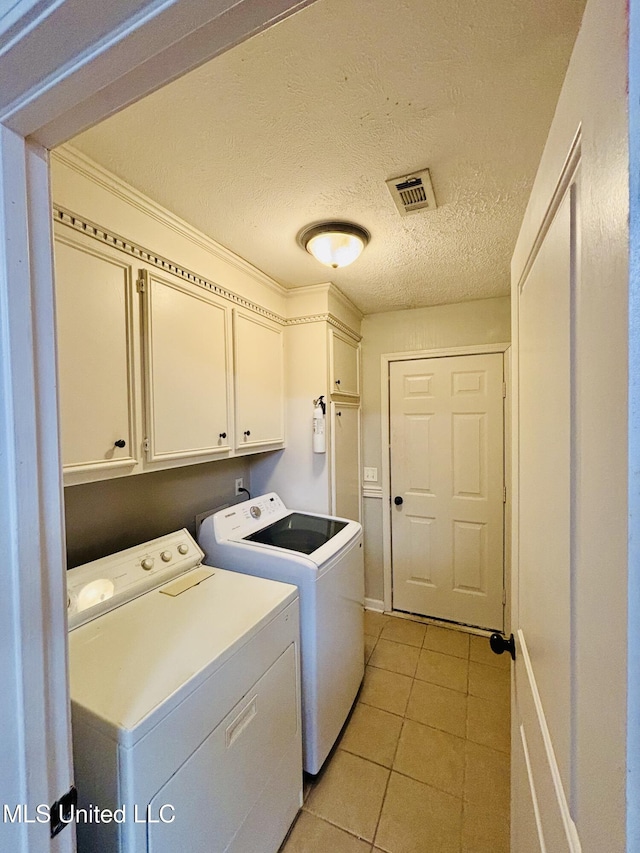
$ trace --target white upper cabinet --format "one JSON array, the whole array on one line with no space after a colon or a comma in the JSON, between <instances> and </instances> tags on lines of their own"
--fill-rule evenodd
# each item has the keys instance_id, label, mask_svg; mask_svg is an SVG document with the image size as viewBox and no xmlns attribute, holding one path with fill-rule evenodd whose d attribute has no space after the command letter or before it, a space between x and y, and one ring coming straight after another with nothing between
<instances>
[{"instance_id":1,"label":"white upper cabinet","mask_svg":"<svg viewBox=\"0 0 640 853\"><path fill-rule=\"evenodd\" d=\"M234 322L235 361L234 365L235 381L235 444L237 453L284 445L284 365L283 328L257 314L239 309L234 309Z\"/></svg>"},{"instance_id":2,"label":"white upper cabinet","mask_svg":"<svg viewBox=\"0 0 640 853\"><path fill-rule=\"evenodd\" d=\"M150 265L111 245L61 225L56 227L55 250L59 372L64 480L69 485L264 451L284 447L284 375L283 326L252 309L235 307L232 300L181 275Z\"/></svg>"},{"instance_id":3,"label":"white upper cabinet","mask_svg":"<svg viewBox=\"0 0 640 853\"><path fill-rule=\"evenodd\" d=\"M360 396L360 347L358 343L332 327L329 332L330 368L330 394L353 399Z\"/></svg>"},{"instance_id":4,"label":"white upper cabinet","mask_svg":"<svg viewBox=\"0 0 640 853\"><path fill-rule=\"evenodd\" d=\"M154 271L143 270L141 280L144 310L144 335L146 442L147 457L150 462L227 454L231 444L230 398L231 322L229 306L204 289L167 274L158 274Z\"/></svg>"},{"instance_id":5,"label":"white upper cabinet","mask_svg":"<svg viewBox=\"0 0 640 853\"><path fill-rule=\"evenodd\" d=\"M134 285L134 272L127 256L74 233L72 240L56 231L56 299L63 468L66 473L89 479L129 473L139 461L140 439L137 433L137 394L136 379L138 311Z\"/></svg>"}]
</instances>

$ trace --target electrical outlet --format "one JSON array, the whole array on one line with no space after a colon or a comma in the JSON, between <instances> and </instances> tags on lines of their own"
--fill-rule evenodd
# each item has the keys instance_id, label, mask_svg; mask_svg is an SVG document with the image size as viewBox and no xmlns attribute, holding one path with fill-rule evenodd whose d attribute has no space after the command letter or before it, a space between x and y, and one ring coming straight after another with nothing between
<instances>
[{"instance_id":1,"label":"electrical outlet","mask_svg":"<svg viewBox=\"0 0 640 853\"><path fill-rule=\"evenodd\" d=\"M364 467L364 482L378 482L378 469L375 467Z\"/></svg>"},{"instance_id":2,"label":"electrical outlet","mask_svg":"<svg viewBox=\"0 0 640 853\"><path fill-rule=\"evenodd\" d=\"M238 478L236 479L235 480L235 495L239 495L241 494L241 490L244 486L244 483L243 478Z\"/></svg>"}]
</instances>

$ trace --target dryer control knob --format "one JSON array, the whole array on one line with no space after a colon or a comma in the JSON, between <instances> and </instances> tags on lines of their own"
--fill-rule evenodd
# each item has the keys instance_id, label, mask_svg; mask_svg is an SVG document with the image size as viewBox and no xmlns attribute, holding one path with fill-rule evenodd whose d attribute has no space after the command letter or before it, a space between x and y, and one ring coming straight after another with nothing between
<instances>
[{"instance_id":1,"label":"dryer control knob","mask_svg":"<svg viewBox=\"0 0 640 853\"><path fill-rule=\"evenodd\" d=\"M151 569L153 569L152 568L154 564L154 559L152 558L146 558L142 560L141 565L142 568L147 571Z\"/></svg>"},{"instance_id":2,"label":"dryer control knob","mask_svg":"<svg viewBox=\"0 0 640 853\"><path fill-rule=\"evenodd\" d=\"M189 549L187 543L183 543L178 546L178 552L182 555L188 554L187 553Z\"/></svg>"},{"instance_id":3,"label":"dryer control knob","mask_svg":"<svg viewBox=\"0 0 640 853\"><path fill-rule=\"evenodd\" d=\"M172 555L170 551L166 550L165 550L160 555L163 562L168 562L172 559Z\"/></svg>"}]
</instances>

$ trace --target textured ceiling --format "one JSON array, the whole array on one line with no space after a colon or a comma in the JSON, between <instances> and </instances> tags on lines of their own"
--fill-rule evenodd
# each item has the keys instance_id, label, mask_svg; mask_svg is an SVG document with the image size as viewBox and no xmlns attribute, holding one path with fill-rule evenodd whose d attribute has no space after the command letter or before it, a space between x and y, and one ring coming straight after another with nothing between
<instances>
[{"instance_id":1,"label":"textured ceiling","mask_svg":"<svg viewBox=\"0 0 640 853\"><path fill-rule=\"evenodd\" d=\"M366 313L508 294L510 258L582 14L582 0L319 0L315 4L150 96L76 138L72 143L92 158L288 287L332 280ZM353 220L371 231L371 242L358 262L337 272L323 267L295 243L301 227L324 218ZM384 181L429 166L439 209L400 217Z\"/></svg>"}]
</instances>

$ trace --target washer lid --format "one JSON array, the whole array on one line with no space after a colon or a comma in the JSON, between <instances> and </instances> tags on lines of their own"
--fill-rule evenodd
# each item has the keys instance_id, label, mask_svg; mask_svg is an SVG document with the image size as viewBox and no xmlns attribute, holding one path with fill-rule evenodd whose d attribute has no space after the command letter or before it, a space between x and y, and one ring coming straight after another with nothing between
<instances>
[{"instance_id":1,"label":"washer lid","mask_svg":"<svg viewBox=\"0 0 640 853\"><path fill-rule=\"evenodd\" d=\"M344 520L293 512L288 515L249 535L243 537L243 539L291 551L295 551L309 555L325 544L347 526L348 522Z\"/></svg>"},{"instance_id":2,"label":"washer lid","mask_svg":"<svg viewBox=\"0 0 640 853\"><path fill-rule=\"evenodd\" d=\"M177 595L166 595L159 587L79 627L69 634L70 690L74 715L80 715L88 724L130 747L169 713L267 623L298 596L296 586L214 568L212 575Z\"/></svg>"}]
</instances>

